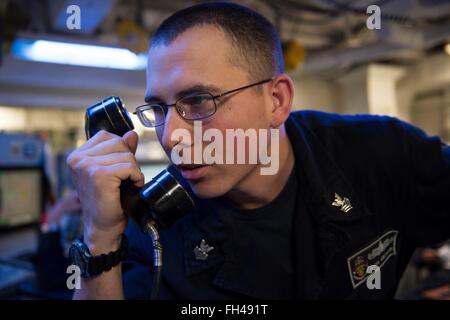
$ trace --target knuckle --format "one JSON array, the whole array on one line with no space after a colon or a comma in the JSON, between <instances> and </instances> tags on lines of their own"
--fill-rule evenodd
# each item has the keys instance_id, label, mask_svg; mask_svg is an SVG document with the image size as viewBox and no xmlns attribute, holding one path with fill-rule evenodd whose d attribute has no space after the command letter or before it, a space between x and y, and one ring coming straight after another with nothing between
<instances>
[{"instance_id":1,"label":"knuckle","mask_svg":"<svg viewBox=\"0 0 450 320\"><path fill-rule=\"evenodd\" d=\"M100 138L112 138L114 135L111 133L107 131L102 129L103 130L98 131L96 135L94 136L98 136Z\"/></svg>"},{"instance_id":2,"label":"knuckle","mask_svg":"<svg viewBox=\"0 0 450 320\"><path fill-rule=\"evenodd\" d=\"M93 180L98 180L103 174L104 176L105 171L102 167L96 166L92 166L87 169L87 171L89 178Z\"/></svg>"},{"instance_id":3,"label":"knuckle","mask_svg":"<svg viewBox=\"0 0 450 320\"><path fill-rule=\"evenodd\" d=\"M67 165L72 169L76 166L76 162L77 163L79 159L77 151L75 150L70 153L66 160Z\"/></svg>"},{"instance_id":4,"label":"knuckle","mask_svg":"<svg viewBox=\"0 0 450 320\"><path fill-rule=\"evenodd\" d=\"M128 162L134 163L136 161L134 155L130 152L125 152L125 158L127 161Z\"/></svg>"},{"instance_id":5,"label":"knuckle","mask_svg":"<svg viewBox=\"0 0 450 320\"><path fill-rule=\"evenodd\" d=\"M125 152L129 152L129 148L127 144L120 138L116 139L119 141L116 143L120 144L121 149L125 151Z\"/></svg>"},{"instance_id":6,"label":"knuckle","mask_svg":"<svg viewBox=\"0 0 450 320\"><path fill-rule=\"evenodd\" d=\"M139 168L135 162L131 162L129 163L128 164L130 169L134 171L140 171Z\"/></svg>"},{"instance_id":7,"label":"knuckle","mask_svg":"<svg viewBox=\"0 0 450 320\"><path fill-rule=\"evenodd\" d=\"M133 163L131 162L121 163L121 168L127 172L128 174L133 175L136 173L137 166Z\"/></svg>"},{"instance_id":8,"label":"knuckle","mask_svg":"<svg viewBox=\"0 0 450 320\"><path fill-rule=\"evenodd\" d=\"M102 187L102 181L103 181L102 177L104 176L105 172L105 171L102 167L94 166L88 170L88 178L91 184L93 185L94 189L101 189Z\"/></svg>"},{"instance_id":9,"label":"knuckle","mask_svg":"<svg viewBox=\"0 0 450 320\"><path fill-rule=\"evenodd\" d=\"M91 163L90 159L85 157L78 161L76 167L77 172L84 172L88 170L91 165Z\"/></svg>"},{"instance_id":10,"label":"knuckle","mask_svg":"<svg viewBox=\"0 0 450 320\"><path fill-rule=\"evenodd\" d=\"M114 148L115 152L124 152L128 151L125 147L125 145L122 140L122 139L118 137L114 137L109 140L108 144Z\"/></svg>"}]
</instances>

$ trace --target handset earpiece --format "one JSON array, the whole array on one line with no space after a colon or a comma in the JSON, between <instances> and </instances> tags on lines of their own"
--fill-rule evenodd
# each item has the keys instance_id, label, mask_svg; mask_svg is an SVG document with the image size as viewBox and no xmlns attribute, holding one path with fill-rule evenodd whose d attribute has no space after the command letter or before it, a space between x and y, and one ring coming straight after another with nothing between
<instances>
[{"instance_id":1,"label":"handset earpiece","mask_svg":"<svg viewBox=\"0 0 450 320\"><path fill-rule=\"evenodd\" d=\"M97 133L98 131L103 130L113 133L119 136L123 136L127 132L134 129L133 123L127 110L119 97L115 96L111 96L87 108L85 116L85 130L87 139L89 139Z\"/></svg>"}]
</instances>

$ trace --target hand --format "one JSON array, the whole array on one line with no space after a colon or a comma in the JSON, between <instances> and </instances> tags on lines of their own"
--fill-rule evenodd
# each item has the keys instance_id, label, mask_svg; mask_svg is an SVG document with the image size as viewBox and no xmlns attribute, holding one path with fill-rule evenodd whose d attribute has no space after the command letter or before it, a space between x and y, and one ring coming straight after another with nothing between
<instances>
[{"instance_id":1,"label":"hand","mask_svg":"<svg viewBox=\"0 0 450 320\"><path fill-rule=\"evenodd\" d=\"M119 248L121 235L126 228L127 220L123 212L120 201L120 186L122 181L130 179L136 187L142 187L144 183L144 176L141 171L134 155L137 147L138 137L136 133L132 131L128 132L122 137L113 134L102 130L80 147L69 155L67 162L71 170L81 203L84 228L84 241L94 255L115 251Z\"/></svg>"}]
</instances>

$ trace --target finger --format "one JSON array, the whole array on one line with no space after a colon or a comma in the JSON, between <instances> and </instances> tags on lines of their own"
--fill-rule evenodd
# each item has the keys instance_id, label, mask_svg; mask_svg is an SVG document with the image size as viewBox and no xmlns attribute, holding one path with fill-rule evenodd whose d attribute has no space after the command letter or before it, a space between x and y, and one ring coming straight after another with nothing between
<instances>
[{"instance_id":1,"label":"finger","mask_svg":"<svg viewBox=\"0 0 450 320\"><path fill-rule=\"evenodd\" d=\"M106 166L115 164L120 163L130 163L140 168L139 164L134 156L131 152L114 152L116 153L111 153L99 156L87 156L85 161L91 162L93 164L102 166Z\"/></svg>"},{"instance_id":2,"label":"finger","mask_svg":"<svg viewBox=\"0 0 450 320\"><path fill-rule=\"evenodd\" d=\"M139 168L132 164L128 163L118 163L103 167L102 169L105 174L109 174L113 175L117 177L123 181L129 179L133 182L135 186L140 187L144 186L144 177L143 173L139 169Z\"/></svg>"},{"instance_id":3,"label":"finger","mask_svg":"<svg viewBox=\"0 0 450 320\"><path fill-rule=\"evenodd\" d=\"M85 142L82 146L77 149L81 151L91 148L100 143L114 138L119 138L119 136L104 130L101 130L98 132L92 137Z\"/></svg>"},{"instance_id":4,"label":"finger","mask_svg":"<svg viewBox=\"0 0 450 320\"><path fill-rule=\"evenodd\" d=\"M122 138L129 147L132 153L135 154L137 148L138 142L138 136L136 132L132 131L128 131Z\"/></svg>"},{"instance_id":5,"label":"finger","mask_svg":"<svg viewBox=\"0 0 450 320\"><path fill-rule=\"evenodd\" d=\"M119 137L118 137L101 142L92 147L87 149L82 152L81 156L98 156L105 155L113 153L122 152L131 152L128 145Z\"/></svg>"}]
</instances>

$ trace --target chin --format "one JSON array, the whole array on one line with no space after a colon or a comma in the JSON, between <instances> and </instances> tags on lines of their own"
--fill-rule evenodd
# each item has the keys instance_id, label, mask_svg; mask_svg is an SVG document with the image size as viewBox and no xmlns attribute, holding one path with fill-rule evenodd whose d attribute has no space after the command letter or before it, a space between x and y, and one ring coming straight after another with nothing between
<instances>
[{"instance_id":1,"label":"chin","mask_svg":"<svg viewBox=\"0 0 450 320\"><path fill-rule=\"evenodd\" d=\"M220 197L227 193L227 189L224 184L219 184L217 183L218 182L202 180L204 181L199 180L197 181L189 181L189 184L192 190L195 194L198 197L204 199L208 199Z\"/></svg>"}]
</instances>

